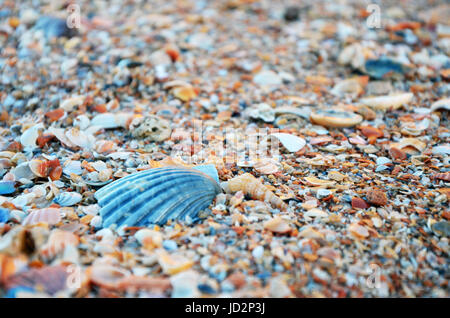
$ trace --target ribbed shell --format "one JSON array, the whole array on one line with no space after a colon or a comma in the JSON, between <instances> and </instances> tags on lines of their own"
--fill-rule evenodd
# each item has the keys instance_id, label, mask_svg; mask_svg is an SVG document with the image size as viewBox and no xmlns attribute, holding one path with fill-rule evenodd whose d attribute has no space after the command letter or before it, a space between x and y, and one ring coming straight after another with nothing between
<instances>
[{"instance_id":1,"label":"ribbed shell","mask_svg":"<svg viewBox=\"0 0 450 318\"><path fill-rule=\"evenodd\" d=\"M219 192L220 188L215 180L199 170L183 167L169 166L142 171L120 179L100 189L94 194L101 208L100 213L103 219L103 226L108 228L111 224L134 226L141 226L151 224L163 224L172 219L183 220L189 215L192 220L197 217L198 212L208 207ZM217 173L214 167L214 172Z\"/></svg>"},{"instance_id":2,"label":"ribbed shell","mask_svg":"<svg viewBox=\"0 0 450 318\"><path fill-rule=\"evenodd\" d=\"M63 207L66 207L71 206L76 204L82 200L82 195L76 192L64 192L59 194L54 198L53 202Z\"/></svg>"}]
</instances>

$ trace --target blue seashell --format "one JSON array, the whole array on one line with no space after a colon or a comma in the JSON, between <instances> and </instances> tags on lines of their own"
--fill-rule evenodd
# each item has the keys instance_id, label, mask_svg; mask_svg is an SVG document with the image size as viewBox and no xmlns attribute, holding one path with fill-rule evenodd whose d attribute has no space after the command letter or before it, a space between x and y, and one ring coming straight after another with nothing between
<instances>
[{"instance_id":1,"label":"blue seashell","mask_svg":"<svg viewBox=\"0 0 450 318\"><path fill-rule=\"evenodd\" d=\"M0 181L0 195L6 194L10 194L15 192L15 188L14 186L15 182L13 181Z\"/></svg>"},{"instance_id":2,"label":"blue seashell","mask_svg":"<svg viewBox=\"0 0 450 318\"><path fill-rule=\"evenodd\" d=\"M0 208L0 223L6 223L9 219L9 210L4 208Z\"/></svg>"},{"instance_id":3,"label":"blue seashell","mask_svg":"<svg viewBox=\"0 0 450 318\"><path fill-rule=\"evenodd\" d=\"M215 179L218 171L210 167L201 169L208 171L208 175L196 169L174 166L169 166L142 171L117 180L98 190L94 196L101 207L100 214L103 220L103 226L108 227L114 224L121 226L141 226L151 224L163 224L170 220L176 220L196 219L198 212L208 207L217 194L222 191Z\"/></svg>"},{"instance_id":4,"label":"blue seashell","mask_svg":"<svg viewBox=\"0 0 450 318\"><path fill-rule=\"evenodd\" d=\"M54 198L53 202L63 207L66 207L74 205L78 203L82 200L82 195L76 192L64 192L59 194Z\"/></svg>"},{"instance_id":5,"label":"blue seashell","mask_svg":"<svg viewBox=\"0 0 450 318\"><path fill-rule=\"evenodd\" d=\"M395 61L388 58L382 58L378 59L370 59L366 61L365 66L366 73L372 77L376 79L382 79L387 75L395 73L400 74L404 74L407 69L403 65Z\"/></svg>"}]
</instances>

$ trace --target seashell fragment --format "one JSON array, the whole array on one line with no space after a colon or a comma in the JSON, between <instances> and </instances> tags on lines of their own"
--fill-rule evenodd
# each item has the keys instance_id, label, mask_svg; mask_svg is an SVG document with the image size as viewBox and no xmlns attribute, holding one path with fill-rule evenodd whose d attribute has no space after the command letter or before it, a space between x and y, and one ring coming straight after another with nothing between
<instances>
[{"instance_id":1,"label":"seashell fragment","mask_svg":"<svg viewBox=\"0 0 450 318\"><path fill-rule=\"evenodd\" d=\"M400 94L387 95L383 96L371 97L367 97L360 100L360 102L366 105L379 110L397 109L403 105L408 104L412 99L414 95L411 93L398 93Z\"/></svg>"},{"instance_id":2,"label":"seashell fragment","mask_svg":"<svg viewBox=\"0 0 450 318\"><path fill-rule=\"evenodd\" d=\"M149 140L161 142L169 138L172 131L170 127L170 122L157 116L153 115L150 115L144 118L138 118L133 121L130 128L132 132L133 137L145 138L149 138Z\"/></svg>"},{"instance_id":3,"label":"seashell fragment","mask_svg":"<svg viewBox=\"0 0 450 318\"><path fill-rule=\"evenodd\" d=\"M402 138L399 143L393 143L392 142L391 147L393 147L401 149L408 147L412 147L418 151L420 152L424 151L426 147L426 143L423 142L416 138Z\"/></svg>"},{"instance_id":4,"label":"seashell fragment","mask_svg":"<svg viewBox=\"0 0 450 318\"><path fill-rule=\"evenodd\" d=\"M29 128L21 135L20 140L21 144L25 147L23 148L29 148L33 149L37 147L36 142L37 139L39 135L39 130L44 128L43 124L39 123Z\"/></svg>"},{"instance_id":5,"label":"seashell fragment","mask_svg":"<svg viewBox=\"0 0 450 318\"><path fill-rule=\"evenodd\" d=\"M58 254L64 251L67 246L74 246L78 245L79 241L79 237L76 235L70 232L58 229L56 229L51 232L47 242L42 248L40 253L44 258L49 259L54 258Z\"/></svg>"},{"instance_id":6,"label":"seashell fragment","mask_svg":"<svg viewBox=\"0 0 450 318\"><path fill-rule=\"evenodd\" d=\"M25 225L32 225L37 224L42 222L47 223L50 225L58 224L61 220L61 216L60 209L56 208L42 208L44 209L40 209L32 211L25 219L22 224Z\"/></svg>"},{"instance_id":7,"label":"seashell fragment","mask_svg":"<svg viewBox=\"0 0 450 318\"><path fill-rule=\"evenodd\" d=\"M82 195L78 193L74 192L65 192L58 194L53 200L53 202L63 207L73 206L74 205L78 203L82 200Z\"/></svg>"},{"instance_id":8,"label":"seashell fragment","mask_svg":"<svg viewBox=\"0 0 450 318\"><path fill-rule=\"evenodd\" d=\"M307 183L312 185L315 186L326 187L330 187L334 186L336 182L335 181L325 180L320 179L315 177L306 177L304 178Z\"/></svg>"},{"instance_id":9,"label":"seashell fragment","mask_svg":"<svg viewBox=\"0 0 450 318\"><path fill-rule=\"evenodd\" d=\"M338 110L334 109L330 109L326 110L316 110L311 113L310 118L311 122L322 126L329 127L341 128L350 127L354 126L362 122L363 118L362 116L351 112Z\"/></svg>"},{"instance_id":10,"label":"seashell fragment","mask_svg":"<svg viewBox=\"0 0 450 318\"><path fill-rule=\"evenodd\" d=\"M446 99L441 99L437 101L432 104L430 110L433 112L437 110L445 109L449 111L450 111L450 98L444 98Z\"/></svg>"},{"instance_id":11,"label":"seashell fragment","mask_svg":"<svg viewBox=\"0 0 450 318\"><path fill-rule=\"evenodd\" d=\"M303 148L306 144L306 141L302 138L290 134L282 133L275 133L270 135L278 139L285 148L290 152L296 152Z\"/></svg>"},{"instance_id":12,"label":"seashell fragment","mask_svg":"<svg viewBox=\"0 0 450 318\"><path fill-rule=\"evenodd\" d=\"M264 228L276 233L286 233L291 231L292 230L288 223L280 217L276 217L264 223Z\"/></svg>"},{"instance_id":13,"label":"seashell fragment","mask_svg":"<svg viewBox=\"0 0 450 318\"><path fill-rule=\"evenodd\" d=\"M15 188L14 186L15 182L13 181L0 181L0 195L9 194L15 192Z\"/></svg>"},{"instance_id":14,"label":"seashell fragment","mask_svg":"<svg viewBox=\"0 0 450 318\"><path fill-rule=\"evenodd\" d=\"M230 191L233 192L241 191L245 194L255 199L265 201L278 208L281 210L287 209L287 205L277 196L264 185L256 178L252 175L246 172L245 174L235 177L222 184L226 188Z\"/></svg>"},{"instance_id":15,"label":"seashell fragment","mask_svg":"<svg viewBox=\"0 0 450 318\"><path fill-rule=\"evenodd\" d=\"M103 226L107 227L113 224L133 226L138 225L146 225L151 223L164 224L169 220L178 219L176 220L196 219L198 212L208 207L216 195L221 191L215 179L195 169L181 167L163 167L146 170L126 176L100 189L94 194L101 208L100 213L104 221Z\"/></svg>"}]
</instances>

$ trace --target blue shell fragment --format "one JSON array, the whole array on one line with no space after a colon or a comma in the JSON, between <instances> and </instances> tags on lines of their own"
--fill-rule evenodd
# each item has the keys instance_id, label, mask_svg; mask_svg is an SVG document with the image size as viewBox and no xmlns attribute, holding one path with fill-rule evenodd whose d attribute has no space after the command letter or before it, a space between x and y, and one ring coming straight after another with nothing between
<instances>
[{"instance_id":1,"label":"blue shell fragment","mask_svg":"<svg viewBox=\"0 0 450 318\"><path fill-rule=\"evenodd\" d=\"M155 168L135 173L115 181L100 189L94 195L101 207L100 211L103 221L103 227L108 227L112 225L123 226L143 226L151 224L163 224L170 220L196 220L198 212L207 208L215 197L221 191L217 181L217 170L212 166L196 169L174 166ZM200 169L208 173L201 172Z\"/></svg>"},{"instance_id":2,"label":"blue shell fragment","mask_svg":"<svg viewBox=\"0 0 450 318\"><path fill-rule=\"evenodd\" d=\"M406 72L406 68L402 64L388 58L381 58L379 59L370 59L365 62L365 70L367 74L376 79L382 79L393 74L403 74Z\"/></svg>"},{"instance_id":3,"label":"blue shell fragment","mask_svg":"<svg viewBox=\"0 0 450 318\"><path fill-rule=\"evenodd\" d=\"M9 219L9 210L5 208L1 208L0 206L0 223L6 223Z\"/></svg>"},{"instance_id":4,"label":"blue shell fragment","mask_svg":"<svg viewBox=\"0 0 450 318\"><path fill-rule=\"evenodd\" d=\"M0 181L0 195L6 194L10 194L15 192L15 188L14 186L15 182L13 181Z\"/></svg>"}]
</instances>

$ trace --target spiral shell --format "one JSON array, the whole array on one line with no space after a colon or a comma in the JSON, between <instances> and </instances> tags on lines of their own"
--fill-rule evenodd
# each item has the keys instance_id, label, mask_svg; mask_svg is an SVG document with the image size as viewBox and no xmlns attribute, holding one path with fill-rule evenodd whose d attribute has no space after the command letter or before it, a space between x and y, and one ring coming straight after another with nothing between
<instances>
[{"instance_id":1,"label":"spiral shell","mask_svg":"<svg viewBox=\"0 0 450 318\"><path fill-rule=\"evenodd\" d=\"M188 215L192 220L196 218L198 212L209 206L216 195L220 192L220 188L215 180L217 176L217 171L214 167L215 175L211 176L199 171L198 166L194 169L183 167L171 166L151 169L132 174L116 181L100 189L94 194L101 208L100 213L104 221L103 226L108 228L111 224L134 226L144 225L153 223L162 224L172 219L185 220ZM209 170L203 166L203 171Z\"/></svg>"},{"instance_id":2,"label":"spiral shell","mask_svg":"<svg viewBox=\"0 0 450 318\"><path fill-rule=\"evenodd\" d=\"M82 195L76 192L64 192L59 194L54 198L53 202L63 207L66 207L71 206L76 204L82 200Z\"/></svg>"},{"instance_id":3,"label":"spiral shell","mask_svg":"<svg viewBox=\"0 0 450 318\"><path fill-rule=\"evenodd\" d=\"M232 192L242 191L243 192L254 199L261 200L268 202L281 210L286 210L287 206L283 201L252 175L248 173L244 174L231 179L227 182L225 186Z\"/></svg>"},{"instance_id":4,"label":"spiral shell","mask_svg":"<svg viewBox=\"0 0 450 318\"><path fill-rule=\"evenodd\" d=\"M37 224L41 222L44 222L49 224L50 225L56 224L60 222L61 220L61 216L60 209L56 208L44 208L42 209L34 210L27 216L23 222L23 225L30 225Z\"/></svg>"}]
</instances>

